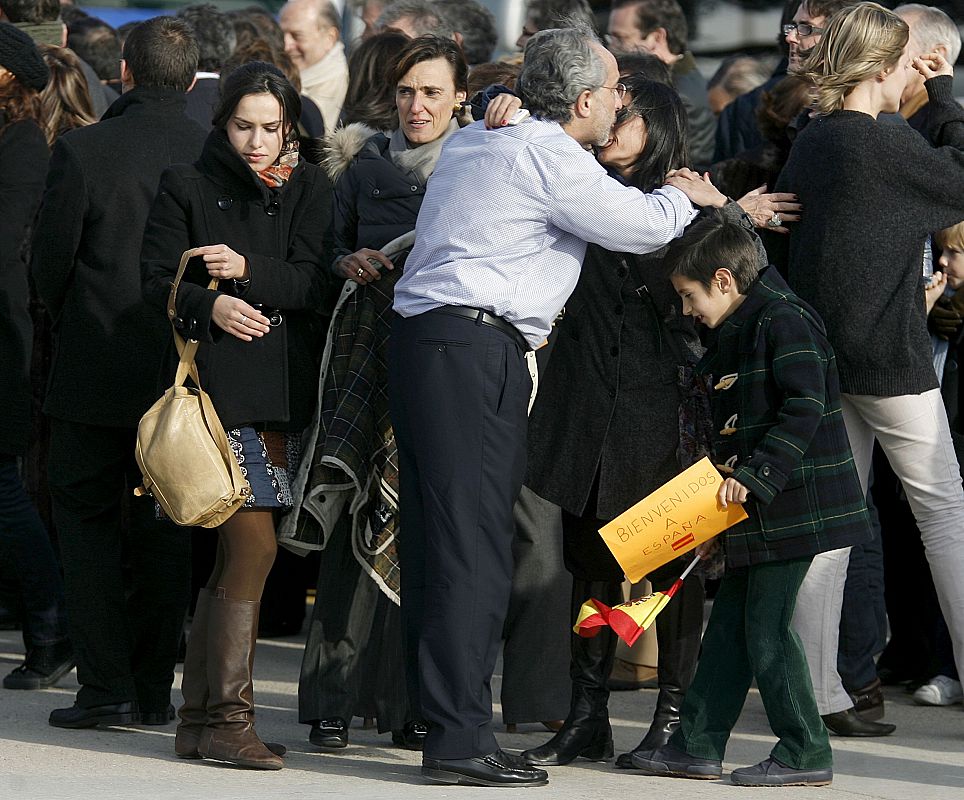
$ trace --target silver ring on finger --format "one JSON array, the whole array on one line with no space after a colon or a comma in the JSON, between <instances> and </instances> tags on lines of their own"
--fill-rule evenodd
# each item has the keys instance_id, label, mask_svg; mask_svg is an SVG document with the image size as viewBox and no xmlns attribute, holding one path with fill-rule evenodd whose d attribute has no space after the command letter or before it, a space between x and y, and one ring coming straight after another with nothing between
<instances>
[{"instance_id":1,"label":"silver ring on finger","mask_svg":"<svg viewBox=\"0 0 964 800\"><path fill-rule=\"evenodd\" d=\"M356 276L360 278L365 274L365 270L363 268L359 268L356 272Z\"/></svg>"},{"instance_id":2,"label":"silver ring on finger","mask_svg":"<svg viewBox=\"0 0 964 800\"><path fill-rule=\"evenodd\" d=\"M778 213L774 212L771 218L766 222L766 226L770 228L777 228L782 226L783 221Z\"/></svg>"},{"instance_id":3,"label":"silver ring on finger","mask_svg":"<svg viewBox=\"0 0 964 800\"><path fill-rule=\"evenodd\" d=\"M246 315L243 315L240 321L240 324L244 325L246 322L248 318L247 319Z\"/></svg>"}]
</instances>

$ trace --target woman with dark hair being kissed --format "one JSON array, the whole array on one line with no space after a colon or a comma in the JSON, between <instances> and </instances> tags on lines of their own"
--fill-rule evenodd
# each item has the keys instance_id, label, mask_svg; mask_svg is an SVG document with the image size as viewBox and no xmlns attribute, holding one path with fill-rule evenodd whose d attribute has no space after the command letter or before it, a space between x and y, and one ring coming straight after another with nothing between
<instances>
[{"instance_id":1,"label":"woman with dark hair being kissed","mask_svg":"<svg viewBox=\"0 0 964 800\"><path fill-rule=\"evenodd\" d=\"M598 534L598 529L707 453L688 436L681 442L680 405L700 406L680 372L697 361L701 348L693 323L683 315L664 262L667 248L642 256L612 252L589 244L580 278L559 322L555 347L529 420L527 487L563 509L563 545L566 567L573 574L572 619L590 596L610 605L622 602L623 571ZM598 160L619 180L646 193L662 186L669 171L686 165L687 134L685 110L675 89L638 75L624 76L627 92L610 141L597 152ZM522 753L529 765L563 766L579 757L602 761L613 756L613 739L608 715L609 679L616 648L615 634L608 628L592 639L571 635L571 674L573 685L570 712L561 730L546 744ZM698 571L691 574L673 600L657 619L659 693L652 723L637 750L661 746L679 725L679 711L699 656L703 617L703 576ZM665 591L677 579L691 556L672 561L648 576L656 591ZM751 223L738 205L719 194L715 205L724 207L723 214L751 229ZM617 767L632 768L629 753L618 758ZM707 405L699 422L710 419Z\"/></svg>"},{"instance_id":2,"label":"woman with dark hair being kissed","mask_svg":"<svg viewBox=\"0 0 964 800\"><path fill-rule=\"evenodd\" d=\"M294 128L302 108L299 95L277 67L259 61L240 66L227 78L202 155L194 165L174 165L164 173L143 239L142 264L145 297L159 309L164 309L181 253L198 247L179 290L174 325L186 339L200 340L197 363L202 385L210 395L252 491L244 507L218 528L218 557L206 587L199 595L186 655L175 750L181 758L208 758L252 768L281 769L283 747L264 744L254 731L252 668L261 594L276 553L275 516L291 504L288 476L296 467L301 432L310 421L317 377L317 343L321 340L314 313L321 303L330 248L325 238L331 219L331 187L323 171L301 158ZM206 288L213 277L220 281L216 291Z\"/></svg>"}]
</instances>

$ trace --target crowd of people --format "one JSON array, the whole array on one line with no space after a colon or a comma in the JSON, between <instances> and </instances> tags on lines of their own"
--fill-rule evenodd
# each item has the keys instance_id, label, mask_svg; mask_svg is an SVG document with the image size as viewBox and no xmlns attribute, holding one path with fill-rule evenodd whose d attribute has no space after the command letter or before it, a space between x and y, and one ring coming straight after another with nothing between
<instances>
[{"instance_id":1,"label":"crowd of people","mask_svg":"<svg viewBox=\"0 0 964 800\"><path fill-rule=\"evenodd\" d=\"M602 37L586 0L530 0L516 54L493 60L498 38L493 14L473 0L356 0L364 33L344 43L341 14L329 0L289 0L275 17L259 7L227 12L205 3L116 29L59 0L0 0L0 471L0 575L23 630L25 660L3 679L5 689L48 689L76 666L80 688L72 705L50 711L55 728L176 724L175 755L270 770L283 769L286 747L256 733L253 676L260 615L285 552L321 554L299 688L299 717L318 749L345 748L356 716L422 756L422 776L443 784L536 786L548 782L548 767L615 757L608 707L611 690L657 687L656 709L638 746L614 759L616 768L672 777L716 779L752 680L757 682L777 742L767 758L730 776L737 785L827 785L833 778L830 736L891 736L881 685L904 684L924 706L961 704L964 661L964 500L958 355L964 334L964 152L964 113L951 88L962 36L947 14L928 6L830 0L787 0L778 36L780 62L733 56L707 82L688 48L687 15L675 0L613 0ZM749 518L697 549L700 561L640 644L626 648L609 629L584 639L571 626L588 597L612 605L675 585L694 554L676 558L631 587L598 529L707 455L722 475L719 503L743 505ZM213 530L178 528L142 486L135 450L138 422L176 375L182 341L197 341L195 379L210 397L248 487L241 507ZM518 756L501 750L494 732L491 679L501 650L503 723L541 723L553 736ZM179 709L171 703L176 661L184 660ZM212 547L211 564L192 558L191 541Z\"/></svg>"}]
</instances>

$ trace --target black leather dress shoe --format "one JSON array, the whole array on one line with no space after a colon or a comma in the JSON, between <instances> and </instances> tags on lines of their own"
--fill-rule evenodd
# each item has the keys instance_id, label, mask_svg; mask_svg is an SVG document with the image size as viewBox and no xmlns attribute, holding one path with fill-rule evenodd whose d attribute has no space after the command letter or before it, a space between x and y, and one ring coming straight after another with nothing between
<instances>
[{"instance_id":1,"label":"black leather dress shoe","mask_svg":"<svg viewBox=\"0 0 964 800\"><path fill-rule=\"evenodd\" d=\"M175 710L173 705L169 705L167 709L163 711L142 711L140 717L140 723L143 725L156 726L163 726L168 724L175 719Z\"/></svg>"},{"instance_id":2,"label":"black leather dress shoe","mask_svg":"<svg viewBox=\"0 0 964 800\"><path fill-rule=\"evenodd\" d=\"M99 725L126 725L137 724L140 720L140 715L137 703L131 702L120 703L84 708L75 704L68 708L56 709L50 713L48 722L51 726L76 729L89 728Z\"/></svg>"},{"instance_id":3,"label":"black leather dress shoe","mask_svg":"<svg viewBox=\"0 0 964 800\"><path fill-rule=\"evenodd\" d=\"M850 708L843 711L825 715L821 717L828 730L839 736L850 737L877 737L889 735L896 730L896 725L888 723L879 723L865 719L856 712L854 708Z\"/></svg>"},{"instance_id":4,"label":"black leather dress shoe","mask_svg":"<svg viewBox=\"0 0 964 800\"><path fill-rule=\"evenodd\" d=\"M869 685L850 693L856 712L863 718L872 721L882 719L885 712L881 680L877 678Z\"/></svg>"},{"instance_id":5,"label":"black leather dress shoe","mask_svg":"<svg viewBox=\"0 0 964 800\"><path fill-rule=\"evenodd\" d=\"M403 730L392 730L392 740L394 745L413 751L420 751L423 749L424 741L428 731L428 727L424 722L418 721L410 721L405 723Z\"/></svg>"},{"instance_id":6,"label":"black leather dress shoe","mask_svg":"<svg viewBox=\"0 0 964 800\"><path fill-rule=\"evenodd\" d=\"M309 741L316 746L328 749L339 749L347 747L348 741L348 723L342 718L337 717L324 719L312 724L309 736Z\"/></svg>"},{"instance_id":7,"label":"black leather dress shoe","mask_svg":"<svg viewBox=\"0 0 964 800\"><path fill-rule=\"evenodd\" d=\"M451 785L500 786L528 787L548 784L548 773L544 770L530 767L519 757L498 750L486 756L463 759L433 759L423 757L421 775L433 782Z\"/></svg>"}]
</instances>

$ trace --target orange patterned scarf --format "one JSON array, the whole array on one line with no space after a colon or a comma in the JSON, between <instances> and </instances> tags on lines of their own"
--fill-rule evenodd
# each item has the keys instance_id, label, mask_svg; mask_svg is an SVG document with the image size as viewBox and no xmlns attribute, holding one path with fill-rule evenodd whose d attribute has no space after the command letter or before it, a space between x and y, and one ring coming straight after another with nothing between
<instances>
[{"instance_id":1,"label":"orange patterned scarf","mask_svg":"<svg viewBox=\"0 0 964 800\"><path fill-rule=\"evenodd\" d=\"M270 188L279 188L286 183L299 160L299 142L296 138L285 143L276 162L264 170L257 173L258 177Z\"/></svg>"}]
</instances>

